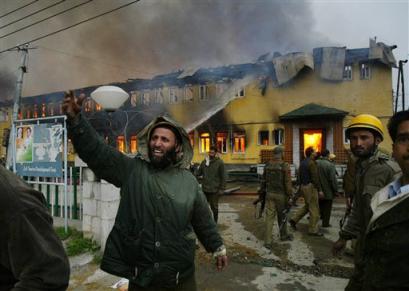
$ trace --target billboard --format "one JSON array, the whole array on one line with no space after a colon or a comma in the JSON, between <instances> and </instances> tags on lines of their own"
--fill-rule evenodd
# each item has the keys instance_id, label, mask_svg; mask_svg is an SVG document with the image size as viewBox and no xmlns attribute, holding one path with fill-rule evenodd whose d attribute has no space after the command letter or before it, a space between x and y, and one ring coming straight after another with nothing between
<instances>
[{"instance_id":1,"label":"billboard","mask_svg":"<svg viewBox=\"0 0 409 291\"><path fill-rule=\"evenodd\" d=\"M62 177L63 128L61 124L38 124L34 125L24 125L16 127L16 170L18 175L25 176L52 177Z\"/></svg>"}]
</instances>

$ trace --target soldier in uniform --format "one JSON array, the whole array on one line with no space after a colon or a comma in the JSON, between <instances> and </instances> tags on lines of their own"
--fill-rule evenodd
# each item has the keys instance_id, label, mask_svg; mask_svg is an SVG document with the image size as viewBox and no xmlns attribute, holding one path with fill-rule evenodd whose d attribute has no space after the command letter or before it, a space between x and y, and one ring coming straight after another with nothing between
<instances>
[{"instance_id":1,"label":"soldier in uniform","mask_svg":"<svg viewBox=\"0 0 409 291\"><path fill-rule=\"evenodd\" d=\"M283 161L283 149L280 145L273 149L273 159L267 162L264 170L261 188L266 193L265 200L266 198L265 208L266 212L265 229L265 242L264 246L269 249L271 249L272 241L272 235L274 219L276 214L279 227L281 241L292 240L292 236L287 233L287 227L285 222L284 224L284 212L292 196L292 192L291 173L289 164Z\"/></svg>"},{"instance_id":2,"label":"soldier in uniform","mask_svg":"<svg viewBox=\"0 0 409 291\"><path fill-rule=\"evenodd\" d=\"M315 151L312 147L308 147L305 151L306 158L301 162L299 170L299 180L302 194L305 200L305 204L302 208L298 210L289 222L292 228L296 231L296 224L308 213L310 214L308 234L314 236L324 236L319 230L318 221L319 223L319 207L318 200L319 196L323 197L323 193L321 190L318 174L318 170L316 162L314 159L315 155Z\"/></svg>"},{"instance_id":3,"label":"soldier in uniform","mask_svg":"<svg viewBox=\"0 0 409 291\"><path fill-rule=\"evenodd\" d=\"M378 145L383 141L384 133L383 125L377 117L367 114L362 114L353 118L345 133L350 141L351 150L356 159L354 164L353 191L353 200L351 213L339 233L339 239L333 244L333 253L336 255L345 248L347 240L355 238L357 239L354 258L355 270L345 290L362 290L363 268L362 250L363 244L362 240L372 214L370 203L372 197L375 193L393 180L396 174L400 172L400 168L395 162L391 161L389 156L378 151Z\"/></svg>"}]
</instances>

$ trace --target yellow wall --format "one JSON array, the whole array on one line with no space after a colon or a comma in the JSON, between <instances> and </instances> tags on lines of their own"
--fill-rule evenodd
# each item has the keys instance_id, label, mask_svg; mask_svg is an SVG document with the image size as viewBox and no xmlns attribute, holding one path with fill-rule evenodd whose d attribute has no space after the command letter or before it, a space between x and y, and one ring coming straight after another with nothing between
<instances>
[{"instance_id":1,"label":"yellow wall","mask_svg":"<svg viewBox=\"0 0 409 291\"><path fill-rule=\"evenodd\" d=\"M8 112L8 120L2 121L0 121L0 158L5 157L6 155L6 148L2 146L3 142L3 135L4 129L10 129L11 125L12 107L8 107L6 108L2 108L2 111L5 110Z\"/></svg>"}]
</instances>

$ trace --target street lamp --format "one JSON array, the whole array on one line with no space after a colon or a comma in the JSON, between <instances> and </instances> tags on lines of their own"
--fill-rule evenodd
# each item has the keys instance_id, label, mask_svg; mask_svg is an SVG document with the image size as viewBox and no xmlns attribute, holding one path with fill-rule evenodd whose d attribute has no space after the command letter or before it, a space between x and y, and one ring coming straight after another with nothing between
<instances>
[{"instance_id":1,"label":"street lamp","mask_svg":"<svg viewBox=\"0 0 409 291\"><path fill-rule=\"evenodd\" d=\"M108 114L109 118L109 122L111 123L112 117L112 113L118 109L129 97L129 94L122 89L116 86L102 86L94 90L91 94L91 98L101 106ZM126 111L122 111L126 114L126 121L124 133L125 145L125 152L129 151L128 150L128 146L126 130L128 123L128 115Z\"/></svg>"}]
</instances>

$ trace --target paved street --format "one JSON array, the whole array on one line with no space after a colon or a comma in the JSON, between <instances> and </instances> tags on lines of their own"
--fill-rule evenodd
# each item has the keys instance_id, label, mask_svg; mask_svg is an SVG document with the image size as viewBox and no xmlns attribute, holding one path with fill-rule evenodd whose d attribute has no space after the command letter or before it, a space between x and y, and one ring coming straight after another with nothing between
<instances>
[{"instance_id":1,"label":"paved street","mask_svg":"<svg viewBox=\"0 0 409 291\"><path fill-rule=\"evenodd\" d=\"M335 202L331 223L332 227L323 230L325 237L311 237L307 235L307 217L299 222L297 232L292 232L295 239L291 242L280 242L276 235L272 252L263 247L264 228L263 219L255 219L252 201L257 197L246 195L231 195L222 197L220 201L219 228L227 246L230 263L228 269L222 272L217 272L214 267L212 257L201 247L197 253L197 270L196 274L199 290L232 290L236 291L251 290L343 290L347 283L347 279L352 269L352 257L345 255L341 258L334 258L330 252L332 241L336 240L339 227L339 221L344 212L344 205L341 200ZM100 271L97 265L90 263L85 265L80 262L78 267L74 268L69 290L113 290L109 287L120 279ZM303 206L301 200L298 207Z\"/></svg>"}]
</instances>

